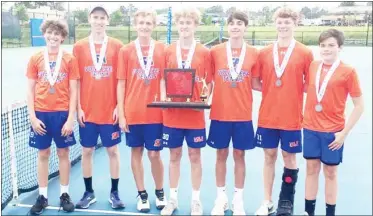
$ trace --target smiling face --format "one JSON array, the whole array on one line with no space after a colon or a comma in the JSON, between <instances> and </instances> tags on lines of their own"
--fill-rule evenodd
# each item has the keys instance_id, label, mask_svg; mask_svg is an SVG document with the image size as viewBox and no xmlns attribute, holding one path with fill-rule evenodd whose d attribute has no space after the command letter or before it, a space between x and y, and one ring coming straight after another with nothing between
<instances>
[{"instance_id":1,"label":"smiling face","mask_svg":"<svg viewBox=\"0 0 373 216\"><path fill-rule=\"evenodd\" d=\"M95 33L104 33L109 22L109 20L107 14L102 10L96 10L92 12L89 17L89 22L91 26L91 31Z\"/></svg>"},{"instance_id":2,"label":"smiling face","mask_svg":"<svg viewBox=\"0 0 373 216\"><path fill-rule=\"evenodd\" d=\"M275 24L277 32L279 38L288 38L293 37L294 30L296 25L295 24L294 20L290 17L286 18L279 17L275 19Z\"/></svg>"},{"instance_id":3,"label":"smiling face","mask_svg":"<svg viewBox=\"0 0 373 216\"><path fill-rule=\"evenodd\" d=\"M46 31L43 36L44 36L46 43L47 47L56 48L58 48L63 42L64 41L64 37L62 35L61 31L57 30L54 28L47 28Z\"/></svg>"},{"instance_id":4,"label":"smiling face","mask_svg":"<svg viewBox=\"0 0 373 216\"><path fill-rule=\"evenodd\" d=\"M337 39L333 37L329 37L321 42L319 45L320 49L320 55L323 61L330 62L334 62L338 57L341 50L341 48L338 44L338 43Z\"/></svg>"},{"instance_id":5,"label":"smiling face","mask_svg":"<svg viewBox=\"0 0 373 216\"><path fill-rule=\"evenodd\" d=\"M134 28L136 29L138 37L149 37L150 39L153 30L155 27L154 18L150 15L142 16L140 15L135 18L135 23Z\"/></svg>"},{"instance_id":6,"label":"smiling face","mask_svg":"<svg viewBox=\"0 0 373 216\"><path fill-rule=\"evenodd\" d=\"M197 27L196 22L193 18L189 17L180 17L176 22L176 26L180 38L189 38L193 36L194 36L195 32Z\"/></svg>"},{"instance_id":7,"label":"smiling face","mask_svg":"<svg viewBox=\"0 0 373 216\"><path fill-rule=\"evenodd\" d=\"M228 24L228 33L230 37L230 38L234 39L243 38L244 36L245 31L247 27L245 25L244 21L234 18Z\"/></svg>"}]
</instances>

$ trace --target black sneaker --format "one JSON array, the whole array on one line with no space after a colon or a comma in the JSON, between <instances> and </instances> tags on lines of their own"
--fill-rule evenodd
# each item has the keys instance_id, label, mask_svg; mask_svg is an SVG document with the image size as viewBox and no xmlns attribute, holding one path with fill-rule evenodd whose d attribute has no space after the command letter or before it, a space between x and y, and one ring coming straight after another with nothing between
<instances>
[{"instance_id":1,"label":"black sneaker","mask_svg":"<svg viewBox=\"0 0 373 216\"><path fill-rule=\"evenodd\" d=\"M75 207L71 200L70 196L66 193L63 193L60 197L60 208L62 208L64 212L73 212L75 209Z\"/></svg>"},{"instance_id":2,"label":"black sneaker","mask_svg":"<svg viewBox=\"0 0 373 216\"><path fill-rule=\"evenodd\" d=\"M30 211L30 214L33 215L40 215L48 205L48 201L43 195L39 195L37 199L35 204L32 207Z\"/></svg>"},{"instance_id":3,"label":"black sneaker","mask_svg":"<svg viewBox=\"0 0 373 216\"><path fill-rule=\"evenodd\" d=\"M289 216L293 215L293 205L291 201L289 200L279 200L277 209L276 214L278 216Z\"/></svg>"}]
</instances>

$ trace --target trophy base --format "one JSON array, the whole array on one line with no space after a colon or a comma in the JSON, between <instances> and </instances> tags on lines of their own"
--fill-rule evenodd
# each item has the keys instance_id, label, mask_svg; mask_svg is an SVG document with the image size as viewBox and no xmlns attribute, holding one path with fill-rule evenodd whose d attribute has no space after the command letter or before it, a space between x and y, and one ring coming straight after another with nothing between
<instances>
[{"instance_id":1,"label":"trophy base","mask_svg":"<svg viewBox=\"0 0 373 216\"><path fill-rule=\"evenodd\" d=\"M211 106L203 102L172 102L164 101L161 101L157 102L153 102L147 105L147 107L152 108L176 108L193 109L210 109Z\"/></svg>"}]
</instances>

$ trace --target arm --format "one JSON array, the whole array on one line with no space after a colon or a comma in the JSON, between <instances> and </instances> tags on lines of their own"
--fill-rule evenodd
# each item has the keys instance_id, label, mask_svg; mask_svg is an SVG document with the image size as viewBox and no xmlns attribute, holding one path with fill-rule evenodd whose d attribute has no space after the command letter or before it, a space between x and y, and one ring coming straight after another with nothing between
<instances>
[{"instance_id":1,"label":"arm","mask_svg":"<svg viewBox=\"0 0 373 216\"><path fill-rule=\"evenodd\" d=\"M78 94L78 87L77 89L78 83L80 81L76 80L69 80L70 91L70 95L69 112L68 121L74 121L76 111Z\"/></svg>"},{"instance_id":2,"label":"arm","mask_svg":"<svg viewBox=\"0 0 373 216\"><path fill-rule=\"evenodd\" d=\"M260 91L261 93L262 89L262 83L259 77L253 77L251 83L252 81L251 85L252 83L252 89L258 91Z\"/></svg>"},{"instance_id":3,"label":"arm","mask_svg":"<svg viewBox=\"0 0 373 216\"><path fill-rule=\"evenodd\" d=\"M119 118L125 118L124 111L125 92L126 86L125 88L126 82L126 80L124 80L120 79L119 81L118 79L117 90L117 100L118 114Z\"/></svg>"},{"instance_id":4,"label":"arm","mask_svg":"<svg viewBox=\"0 0 373 216\"><path fill-rule=\"evenodd\" d=\"M310 69L312 61L314 60L314 57L312 51L310 50L308 54L305 58L306 58L305 60L304 75L304 79L303 92L306 93L307 93L307 90L309 82Z\"/></svg>"},{"instance_id":5,"label":"arm","mask_svg":"<svg viewBox=\"0 0 373 216\"><path fill-rule=\"evenodd\" d=\"M160 83L160 100L162 101L166 101L167 97L166 99L166 86L164 78L161 78Z\"/></svg>"},{"instance_id":6,"label":"arm","mask_svg":"<svg viewBox=\"0 0 373 216\"><path fill-rule=\"evenodd\" d=\"M252 69L252 77L251 81L252 89L258 91L262 91L261 73L262 68L261 65L261 55L260 51L256 50L256 60L254 65Z\"/></svg>"},{"instance_id":7,"label":"arm","mask_svg":"<svg viewBox=\"0 0 373 216\"><path fill-rule=\"evenodd\" d=\"M28 111L30 116L30 120L32 121L36 119L36 116L34 106L35 90L36 80L30 79L28 79L28 83L27 98L27 103Z\"/></svg>"},{"instance_id":8,"label":"arm","mask_svg":"<svg viewBox=\"0 0 373 216\"><path fill-rule=\"evenodd\" d=\"M360 118L364 110L364 104L363 97L361 96L357 97L352 97L352 99L354 106L353 110L349 118L345 127L341 132L347 135L350 131L355 125L356 123Z\"/></svg>"}]
</instances>

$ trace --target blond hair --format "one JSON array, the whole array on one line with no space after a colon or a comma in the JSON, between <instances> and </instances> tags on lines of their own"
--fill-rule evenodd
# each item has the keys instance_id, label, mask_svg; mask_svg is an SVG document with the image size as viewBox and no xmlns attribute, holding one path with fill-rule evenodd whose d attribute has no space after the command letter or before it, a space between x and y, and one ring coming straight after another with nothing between
<instances>
[{"instance_id":1,"label":"blond hair","mask_svg":"<svg viewBox=\"0 0 373 216\"><path fill-rule=\"evenodd\" d=\"M67 38L66 37L68 34L68 27L66 22L62 20L52 19L46 19L48 20L44 20L40 27L41 32L44 34L46 33L47 29L51 29L56 31L60 33L63 38Z\"/></svg>"},{"instance_id":2,"label":"blond hair","mask_svg":"<svg viewBox=\"0 0 373 216\"><path fill-rule=\"evenodd\" d=\"M295 11L295 10L288 7L283 7L278 9L277 9L273 16L273 20L276 21L277 18L290 18L295 22L293 23L297 24L299 20L299 13Z\"/></svg>"},{"instance_id":3,"label":"blond hair","mask_svg":"<svg viewBox=\"0 0 373 216\"><path fill-rule=\"evenodd\" d=\"M147 16L151 16L153 21L153 24L156 25L156 21L157 15L156 11L151 9L139 9L139 11L138 9L134 15L134 22L137 23L137 19L139 16L143 16L143 17Z\"/></svg>"},{"instance_id":4,"label":"blond hair","mask_svg":"<svg viewBox=\"0 0 373 216\"><path fill-rule=\"evenodd\" d=\"M197 8L193 7L184 7L174 12L173 17L175 18L175 22L178 22L181 17L185 17L192 18L197 26L200 23L201 19L201 14L199 10Z\"/></svg>"}]
</instances>

